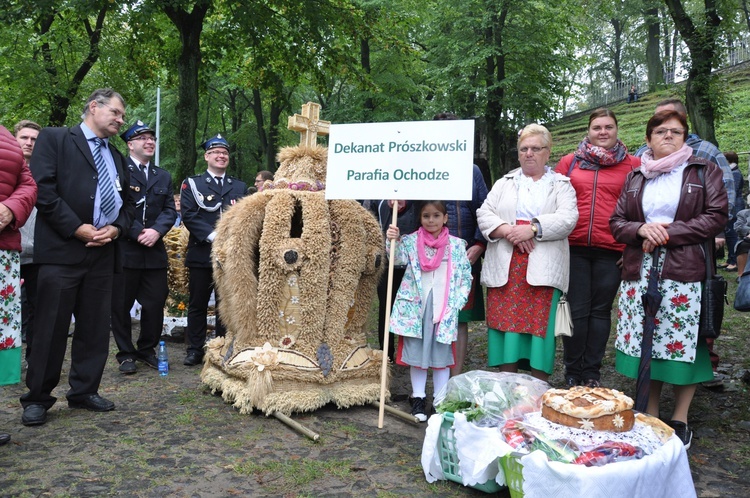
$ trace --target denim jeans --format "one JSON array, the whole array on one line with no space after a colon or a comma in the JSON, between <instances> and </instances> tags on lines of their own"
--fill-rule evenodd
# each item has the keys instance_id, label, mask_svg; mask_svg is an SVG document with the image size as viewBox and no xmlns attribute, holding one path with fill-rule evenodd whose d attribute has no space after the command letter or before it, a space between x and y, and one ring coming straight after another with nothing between
<instances>
[{"instance_id":1,"label":"denim jeans","mask_svg":"<svg viewBox=\"0 0 750 498\"><path fill-rule=\"evenodd\" d=\"M571 246L570 267L570 282L567 297L570 307L574 326L572 337L563 337L564 353L564 362L566 369L566 376L585 381L590 379L599 380L601 364L610 334L612 305L620 283L621 270L616 263L621 256L621 252L602 249Z\"/></svg>"}]
</instances>

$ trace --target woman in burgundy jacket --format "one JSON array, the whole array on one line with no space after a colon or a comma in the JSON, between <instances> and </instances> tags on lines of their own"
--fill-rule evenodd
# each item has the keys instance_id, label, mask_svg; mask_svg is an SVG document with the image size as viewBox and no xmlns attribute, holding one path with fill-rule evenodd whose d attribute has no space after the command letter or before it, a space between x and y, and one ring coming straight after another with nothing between
<instances>
[{"instance_id":1,"label":"woman in burgundy jacket","mask_svg":"<svg viewBox=\"0 0 750 498\"><path fill-rule=\"evenodd\" d=\"M21 240L19 229L26 221L36 201L37 189L21 150L13 135L6 129L0 125L0 267L2 271L0 275L0 385L12 384L20 382L21 363L21 310L20 287L20 260ZM0 446L10 441L10 435L0 432Z\"/></svg>"},{"instance_id":2,"label":"woman in burgundy jacket","mask_svg":"<svg viewBox=\"0 0 750 498\"><path fill-rule=\"evenodd\" d=\"M688 126L685 115L672 110L656 113L647 124L646 138L649 149L643 154L641 167L629 175L610 222L610 227L616 240L625 244L619 302L616 347L616 371L632 378L638 378L645 314L642 297L648 287L648 274L655 263L658 271L658 289L663 298L656 314L652 344L651 367L647 413L659 417L660 396L664 382L673 384L675 402L670 424L687 449L691 445L692 434L687 425L688 411L698 384L714 379L706 341L698 336L701 308L702 283L707 276L707 261L713 262L714 237L723 231L728 217L728 202L722 179L722 172L716 164L694 156L691 147L684 142L688 136Z\"/></svg>"}]
</instances>

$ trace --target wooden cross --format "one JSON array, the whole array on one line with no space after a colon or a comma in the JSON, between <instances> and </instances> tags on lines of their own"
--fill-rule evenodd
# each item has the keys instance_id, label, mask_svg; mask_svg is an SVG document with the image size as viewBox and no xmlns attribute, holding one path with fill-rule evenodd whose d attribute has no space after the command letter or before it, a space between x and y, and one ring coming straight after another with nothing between
<instances>
[{"instance_id":1,"label":"wooden cross","mask_svg":"<svg viewBox=\"0 0 750 498\"><path fill-rule=\"evenodd\" d=\"M329 135L331 122L319 119L320 104L309 102L302 106L302 114L295 114L288 118L288 129L300 132L300 145L311 147L317 146L317 135Z\"/></svg>"}]
</instances>

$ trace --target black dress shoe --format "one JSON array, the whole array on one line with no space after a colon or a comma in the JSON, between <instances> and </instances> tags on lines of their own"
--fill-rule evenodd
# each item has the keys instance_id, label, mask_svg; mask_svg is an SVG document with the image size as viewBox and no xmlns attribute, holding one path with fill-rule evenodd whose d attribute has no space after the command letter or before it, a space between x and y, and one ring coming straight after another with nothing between
<instances>
[{"instance_id":1,"label":"black dress shoe","mask_svg":"<svg viewBox=\"0 0 750 498\"><path fill-rule=\"evenodd\" d=\"M566 388L570 388L581 385L581 380L572 376L566 376Z\"/></svg>"},{"instance_id":2,"label":"black dress shoe","mask_svg":"<svg viewBox=\"0 0 750 498\"><path fill-rule=\"evenodd\" d=\"M119 370L122 373L126 375L133 374L137 372L137 367L134 360L130 358L127 358L120 363Z\"/></svg>"},{"instance_id":3,"label":"black dress shoe","mask_svg":"<svg viewBox=\"0 0 750 498\"><path fill-rule=\"evenodd\" d=\"M10 434L0 432L0 446L4 445L10 442L11 438Z\"/></svg>"},{"instance_id":4,"label":"black dress shoe","mask_svg":"<svg viewBox=\"0 0 750 498\"><path fill-rule=\"evenodd\" d=\"M71 408L81 408L97 412L107 412L115 409L115 404L107 399L103 398L97 394L91 394L79 400L68 400L68 406Z\"/></svg>"},{"instance_id":5,"label":"black dress shoe","mask_svg":"<svg viewBox=\"0 0 750 498\"><path fill-rule=\"evenodd\" d=\"M42 405L36 404L25 406L22 417L22 424L26 426L32 426L41 425L47 422L47 409Z\"/></svg>"},{"instance_id":6,"label":"black dress shoe","mask_svg":"<svg viewBox=\"0 0 750 498\"><path fill-rule=\"evenodd\" d=\"M203 363L203 353L193 352L188 352L184 360L183 364L186 366L193 366Z\"/></svg>"},{"instance_id":7,"label":"black dress shoe","mask_svg":"<svg viewBox=\"0 0 750 498\"><path fill-rule=\"evenodd\" d=\"M151 355L143 358L139 358L139 361L146 364L147 365L151 368L158 370L158 361L155 355Z\"/></svg>"}]
</instances>

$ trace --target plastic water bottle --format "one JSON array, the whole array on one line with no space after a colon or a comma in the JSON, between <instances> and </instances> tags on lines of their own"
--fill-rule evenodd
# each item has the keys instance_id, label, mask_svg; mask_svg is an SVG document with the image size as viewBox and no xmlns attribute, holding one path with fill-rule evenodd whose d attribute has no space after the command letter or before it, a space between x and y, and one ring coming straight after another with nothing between
<instances>
[{"instance_id":1,"label":"plastic water bottle","mask_svg":"<svg viewBox=\"0 0 750 498\"><path fill-rule=\"evenodd\" d=\"M168 356L165 341L160 341L159 344L157 354L158 366L159 376L167 376L169 371Z\"/></svg>"}]
</instances>

